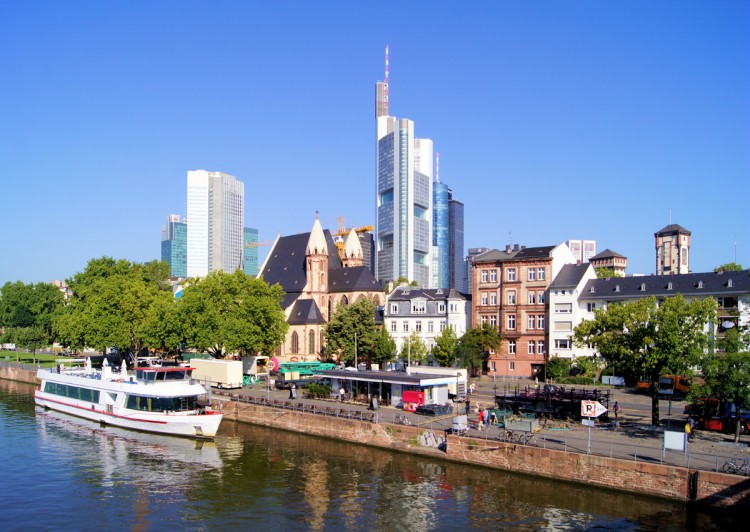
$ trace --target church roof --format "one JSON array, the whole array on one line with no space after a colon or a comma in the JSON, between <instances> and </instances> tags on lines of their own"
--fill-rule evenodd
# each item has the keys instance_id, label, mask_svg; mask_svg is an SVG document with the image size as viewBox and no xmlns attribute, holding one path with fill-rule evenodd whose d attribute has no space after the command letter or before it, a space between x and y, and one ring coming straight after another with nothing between
<instances>
[{"instance_id":1,"label":"church roof","mask_svg":"<svg viewBox=\"0 0 750 532\"><path fill-rule=\"evenodd\" d=\"M328 252L326 238L318 217L316 216L312 230L311 230L306 250L306 254L323 254Z\"/></svg>"},{"instance_id":2,"label":"church roof","mask_svg":"<svg viewBox=\"0 0 750 532\"><path fill-rule=\"evenodd\" d=\"M341 268L333 270L329 270L329 292L333 293L355 291L383 291L383 287L379 281L377 281L371 271L366 266L355 266L357 267Z\"/></svg>"},{"instance_id":3,"label":"church roof","mask_svg":"<svg viewBox=\"0 0 750 532\"><path fill-rule=\"evenodd\" d=\"M287 323L291 325L320 324L326 323L315 300L305 299L301 300L297 300L291 310Z\"/></svg>"},{"instance_id":4,"label":"church roof","mask_svg":"<svg viewBox=\"0 0 750 532\"><path fill-rule=\"evenodd\" d=\"M355 230L351 228L351 230L347 236L344 245L344 258L352 258L363 259L363 254L362 247L358 236Z\"/></svg>"}]
</instances>

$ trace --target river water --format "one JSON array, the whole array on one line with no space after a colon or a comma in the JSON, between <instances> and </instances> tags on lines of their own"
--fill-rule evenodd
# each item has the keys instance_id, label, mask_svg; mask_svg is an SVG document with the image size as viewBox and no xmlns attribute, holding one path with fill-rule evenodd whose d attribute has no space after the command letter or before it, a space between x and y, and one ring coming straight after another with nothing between
<instances>
[{"instance_id":1,"label":"river water","mask_svg":"<svg viewBox=\"0 0 750 532\"><path fill-rule=\"evenodd\" d=\"M34 408L33 386L0 380L0 448L3 452L0 516L3 530L375 530L718 530L727 529L720 516L693 512L680 503L527 477L225 421L215 442L201 442L125 431Z\"/></svg>"}]
</instances>

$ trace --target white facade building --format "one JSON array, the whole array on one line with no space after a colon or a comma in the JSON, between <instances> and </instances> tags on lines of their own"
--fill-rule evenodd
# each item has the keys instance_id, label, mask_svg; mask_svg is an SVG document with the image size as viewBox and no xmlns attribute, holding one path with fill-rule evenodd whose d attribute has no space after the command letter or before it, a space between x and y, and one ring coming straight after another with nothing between
<instances>
[{"instance_id":1,"label":"white facade building","mask_svg":"<svg viewBox=\"0 0 750 532\"><path fill-rule=\"evenodd\" d=\"M591 319L593 315L593 304L580 299L583 289L590 280L596 279L595 269L589 264L567 264L562 268L549 287L548 299L549 305L548 319L549 327L548 349L549 357L569 358L590 357L596 354L595 350L587 347L581 348L573 345L572 336L573 330L585 318Z\"/></svg>"},{"instance_id":2,"label":"white facade building","mask_svg":"<svg viewBox=\"0 0 750 532\"><path fill-rule=\"evenodd\" d=\"M406 341L415 331L430 352L435 343L435 339L448 327L452 328L458 338L464 335L470 325L470 301L454 289L423 289L407 286L402 286L395 289L386 299L384 310L383 325L395 341L399 353Z\"/></svg>"},{"instance_id":3,"label":"white facade building","mask_svg":"<svg viewBox=\"0 0 750 532\"><path fill-rule=\"evenodd\" d=\"M210 271L219 270L233 272L242 265L244 229L244 183L229 174L197 170L188 172L187 181L187 219L188 223L187 244L187 277L206 276Z\"/></svg>"}]
</instances>

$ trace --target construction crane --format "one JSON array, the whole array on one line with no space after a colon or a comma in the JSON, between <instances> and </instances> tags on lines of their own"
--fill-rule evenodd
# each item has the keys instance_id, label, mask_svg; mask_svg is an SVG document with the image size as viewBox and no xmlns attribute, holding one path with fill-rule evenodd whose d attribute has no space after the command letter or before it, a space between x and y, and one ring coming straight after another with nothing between
<instances>
[{"instance_id":1,"label":"construction crane","mask_svg":"<svg viewBox=\"0 0 750 532\"><path fill-rule=\"evenodd\" d=\"M352 228L346 228L344 225L344 221L343 217L339 217L339 227L338 232L334 234L334 241L337 247L340 258L343 254L343 250L346 236L351 232ZM371 225L366 226L361 226L353 229L357 233L363 233L370 232L375 228Z\"/></svg>"},{"instance_id":2,"label":"construction crane","mask_svg":"<svg viewBox=\"0 0 750 532\"><path fill-rule=\"evenodd\" d=\"M247 242L244 247L249 248L268 246L274 244L275 241L263 241L261 242Z\"/></svg>"}]
</instances>

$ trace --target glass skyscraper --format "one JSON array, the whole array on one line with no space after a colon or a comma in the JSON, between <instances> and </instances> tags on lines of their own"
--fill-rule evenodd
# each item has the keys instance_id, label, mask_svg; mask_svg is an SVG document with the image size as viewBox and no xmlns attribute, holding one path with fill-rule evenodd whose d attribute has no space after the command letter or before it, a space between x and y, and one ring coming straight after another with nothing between
<instances>
[{"instance_id":1,"label":"glass skyscraper","mask_svg":"<svg viewBox=\"0 0 750 532\"><path fill-rule=\"evenodd\" d=\"M451 288L449 277L450 268L449 263L449 204L450 190L447 184L436 181L433 185L433 245L435 246L438 256L435 261L437 265L437 271L433 273L433 279L435 279L434 288Z\"/></svg>"},{"instance_id":2,"label":"glass skyscraper","mask_svg":"<svg viewBox=\"0 0 750 532\"><path fill-rule=\"evenodd\" d=\"M258 274L259 269L258 262L258 229L244 227L244 234L243 265L243 270L245 274L256 277Z\"/></svg>"},{"instance_id":3,"label":"glass skyscraper","mask_svg":"<svg viewBox=\"0 0 750 532\"><path fill-rule=\"evenodd\" d=\"M468 287L465 275L464 252L464 204L452 198L452 191L449 190L448 211L448 260L449 264L448 287L457 289L460 293L468 293Z\"/></svg>"},{"instance_id":4,"label":"glass skyscraper","mask_svg":"<svg viewBox=\"0 0 750 532\"><path fill-rule=\"evenodd\" d=\"M162 230L161 255L161 260L167 262L170 267L170 276L175 277L183 278L187 277L187 225L184 221L180 221L179 215L173 214L167 218L167 222L165 226Z\"/></svg>"}]
</instances>

